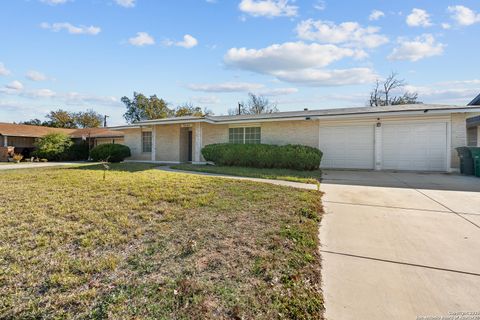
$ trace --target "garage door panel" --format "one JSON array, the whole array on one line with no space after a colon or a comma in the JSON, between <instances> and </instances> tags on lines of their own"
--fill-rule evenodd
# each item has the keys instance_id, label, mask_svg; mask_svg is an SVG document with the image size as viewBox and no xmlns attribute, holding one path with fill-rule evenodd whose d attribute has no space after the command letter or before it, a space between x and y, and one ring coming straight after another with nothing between
<instances>
[{"instance_id":1,"label":"garage door panel","mask_svg":"<svg viewBox=\"0 0 480 320\"><path fill-rule=\"evenodd\" d=\"M444 121L437 123L393 124L383 124L382 129L382 145L383 169L406 170L441 171L446 170L447 160L447 125Z\"/></svg>"},{"instance_id":2,"label":"garage door panel","mask_svg":"<svg viewBox=\"0 0 480 320\"><path fill-rule=\"evenodd\" d=\"M374 163L374 129L373 125L359 125L355 126L328 126L320 127L320 149L323 153L322 164L322 168L346 168L373 169Z\"/></svg>"}]
</instances>

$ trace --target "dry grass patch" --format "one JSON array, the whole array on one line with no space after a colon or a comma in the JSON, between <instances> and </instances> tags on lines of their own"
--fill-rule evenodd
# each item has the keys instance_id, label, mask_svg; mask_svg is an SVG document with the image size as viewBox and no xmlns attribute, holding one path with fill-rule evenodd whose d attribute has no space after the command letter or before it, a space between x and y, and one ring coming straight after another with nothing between
<instances>
[{"instance_id":1,"label":"dry grass patch","mask_svg":"<svg viewBox=\"0 0 480 320\"><path fill-rule=\"evenodd\" d=\"M155 170L149 164L117 164L107 174L107 180L103 181L100 166L7 171L0 176L0 183L4 186L0 196L0 319L206 319L321 319L323 303L320 287L320 265L317 233L321 207L319 192L293 189L264 184L171 173Z\"/></svg>"}]
</instances>

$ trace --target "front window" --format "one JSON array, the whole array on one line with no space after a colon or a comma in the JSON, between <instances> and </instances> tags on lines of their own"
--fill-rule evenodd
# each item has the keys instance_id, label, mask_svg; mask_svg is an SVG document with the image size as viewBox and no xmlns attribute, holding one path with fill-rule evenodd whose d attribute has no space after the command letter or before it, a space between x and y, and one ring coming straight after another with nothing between
<instances>
[{"instance_id":1,"label":"front window","mask_svg":"<svg viewBox=\"0 0 480 320\"><path fill-rule=\"evenodd\" d=\"M239 128L229 128L229 142L239 144L261 144L261 127L241 127Z\"/></svg>"},{"instance_id":2,"label":"front window","mask_svg":"<svg viewBox=\"0 0 480 320\"><path fill-rule=\"evenodd\" d=\"M142 152L152 152L152 132L148 131L144 131L146 132L142 132Z\"/></svg>"}]
</instances>

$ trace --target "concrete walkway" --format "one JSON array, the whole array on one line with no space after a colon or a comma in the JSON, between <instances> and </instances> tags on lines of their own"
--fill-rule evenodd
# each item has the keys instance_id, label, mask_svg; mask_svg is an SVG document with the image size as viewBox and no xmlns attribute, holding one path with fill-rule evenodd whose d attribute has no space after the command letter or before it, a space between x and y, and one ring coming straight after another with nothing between
<instances>
[{"instance_id":1,"label":"concrete walkway","mask_svg":"<svg viewBox=\"0 0 480 320\"><path fill-rule=\"evenodd\" d=\"M436 174L369 172L347 171L325 171L321 187L325 212L320 229L322 264L322 276L327 320L370 319L415 319L419 316L446 316L451 312L480 311L480 179L456 175Z\"/></svg>"},{"instance_id":2,"label":"concrete walkway","mask_svg":"<svg viewBox=\"0 0 480 320\"><path fill-rule=\"evenodd\" d=\"M2 170L23 169L40 168L49 167L64 166L75 165L84 164L87 162L33 162L29 163L27 162L7 164L0 164L0 171ZM93 163L87 163L90 164L95 164Z\"/></svg>"},{"instance_id":3,"label":"concrete walkway","mask_svg":"<svg viewBox=\"0 0 480 320\"><path fill-rule=\"evenodd\" d=\"M206 176L222 178L250 181L256 182L267 183L277 185L310 190L317 190L317 185L313 184L285 181L283 180L267 179L248 177L233 176L229 175L217 174L201 172L186 171L182 170L173 169L167 166L163 166L156 168L159 170L171 172L188 174Z\"/></svg>"}]
</instances>

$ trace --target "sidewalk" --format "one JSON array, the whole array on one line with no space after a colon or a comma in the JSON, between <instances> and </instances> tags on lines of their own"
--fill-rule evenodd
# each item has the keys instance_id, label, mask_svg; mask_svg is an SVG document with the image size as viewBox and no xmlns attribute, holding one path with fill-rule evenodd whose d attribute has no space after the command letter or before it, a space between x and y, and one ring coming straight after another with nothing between
<instances>
[{"instance_id":1,"label":"sidewalk","mask_svg":"<svg viewBox=\"0 0 480 320\"><path fill-rule=\"evenodd\" d=\"M21 162L23 163L1 164L0 165L0 171L3 170L23 169L38 168L61 166L75 165L87 163L85 162L31 162L33 163L25 162Z\"/></svg>"},{"instance_id":2,"label":"sidewalk","mask_svg":"<svg viewBox=\"0 0 480 320\"><path fill-rule=\"evenodd\" d=\"M186 171L173 169L167 166L163 167L159 167L155 169L164 171L187 174L207 176L223 178L239 180L243 180L264 183L266 183L283 186L295 188L311 190L316 190L318 189L317 185L297 182L293 182L281 180L269 179L256 178L250 177L245 177L226 175L209 173L199 172Z\"/></svg>"}]
</instances>

